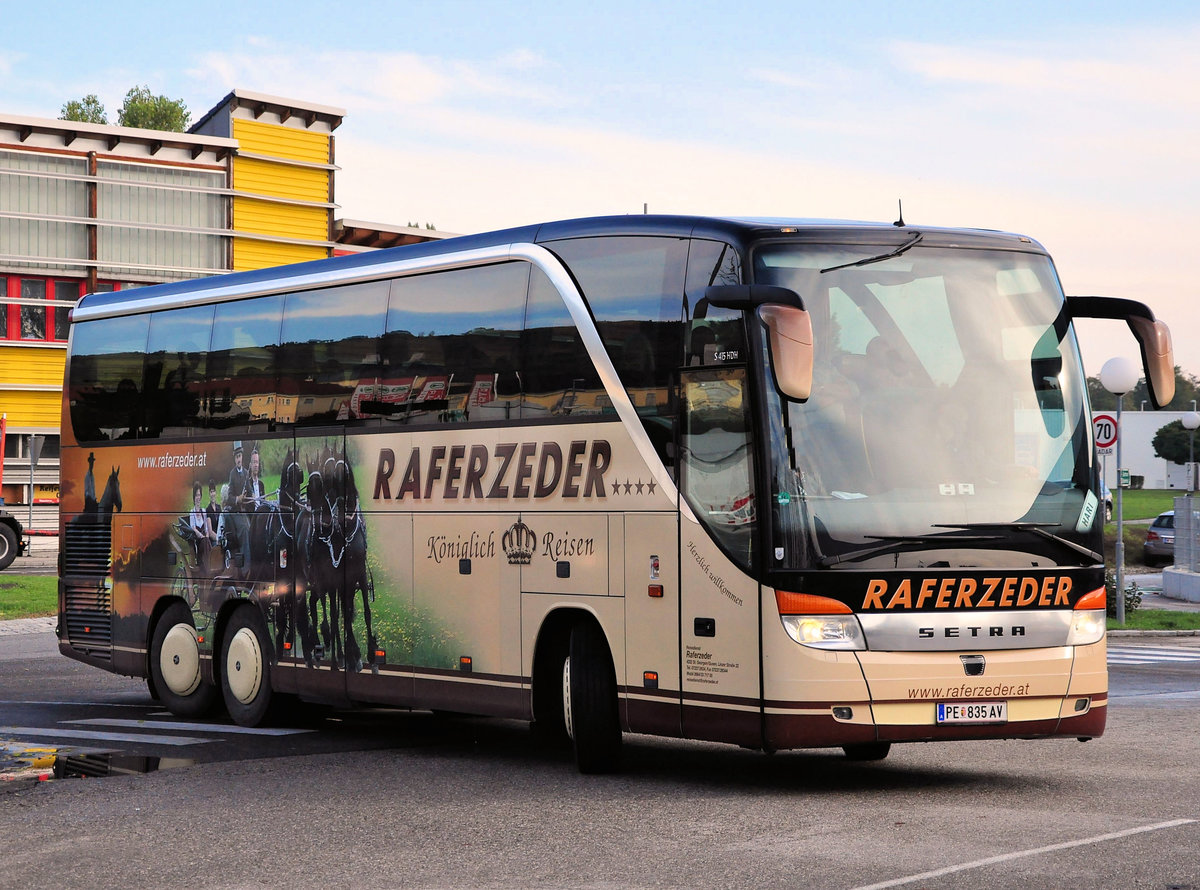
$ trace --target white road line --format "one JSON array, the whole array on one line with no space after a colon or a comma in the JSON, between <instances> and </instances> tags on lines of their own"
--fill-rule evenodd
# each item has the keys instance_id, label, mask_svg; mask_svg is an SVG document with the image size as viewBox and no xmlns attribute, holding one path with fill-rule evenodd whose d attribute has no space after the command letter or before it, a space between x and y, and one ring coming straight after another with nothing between
<instances>
[{"instance_id":1,"label":"white road line","mask_svg":"<svg viewBox=\"0 0 1200 890\"><path fill-rule=\"evenodd\" d=\"M201 732L221 734L240 734L266 736L282 736L309 733L315 731L310 729L264 728L255 728L223 724L117 719L92 718L63 721L60 723L71 724L118 727L123 728Z\"/></svg>"},{"instance_id":2,"label":"white road line","mask_svg":"<svg viewBox=\"0 0 1200 890\"><path fill-rule=\"evenodd\" d=\"M1110 647L1108 651L1108 663L1125 665L1163 663L1181 663L1200 662L1200 649L1152 647Z\"/></svg>"},{"instance_id":3,"label":"white road line","mask_svg":"<svg viewBox=\"0 0 1200 890\"><path fill-rule=\"evenodd\" d=\"M940 877L959 872L1015 860L1021 858L1083 846L1163 829L1171 828L1196 822L1194 819L1177 819L1170 821L1148 825L1088 838L1056 844L1039 848L1009 853L879 883L857 887L853 890L880 890Z\"/></svg>"},{"instance_id":4,"label":"white road line","mask_svg":"<svg viewBox=\"0 0 1200 890\"><path fill-rule=\"evenodd\" d=\"M85 739L95 741L146 743L159 745L180 746L208 743L215 740L191 737L127 733L112 733L39 727L0 726L0 736L33 736L41 738Z\"/></svg>"}]
</instances>

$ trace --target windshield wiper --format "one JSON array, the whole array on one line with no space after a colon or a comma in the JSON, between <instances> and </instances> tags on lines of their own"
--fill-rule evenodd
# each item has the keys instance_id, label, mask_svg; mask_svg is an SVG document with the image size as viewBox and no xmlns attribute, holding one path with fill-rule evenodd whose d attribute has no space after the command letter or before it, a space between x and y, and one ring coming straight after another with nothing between
<instances>
[{"instance_id":1,"label":"windshield wiper","mask_svg":"<svg viewBox=\"0 0 1200 890\"><path fill-rule=\"evenodd\" d=\"M900 550L911 545L943 544L947 543L996 541L1002 538L998 535L974 535L968 536L939 534L935 535L866 536L883 543L877 545L866 547L840 554L821 557L817 563L824 569L840 563L857 561L871 556Z\"/></svg>"},{"instance_id":2,"label":"windshield wiper","mask_svg":"<svg viewBox=\"0 0 1200 890\"><path fill-rule=\"evenodd\" d=\"M1102 555L1088 548L1053 533L1045 530L1050 527L1056 527L1056 523L1016 521L1018 522L995 523L934 524L940 528L970 530L1004 530L1027 531L1035 535L1059 544L1089 558L1096 563L1103 563L1104 559Z\"/></svg>"},{"instance_id":3,"label":"windshield wiper","mask_svg":"<svg viewBox=\"0 0 1200 890\"><path fill-rule=\"evenodd\" d=\"M847 268L863 266L887 260L902 254L920 242L923 238L923 233L916 231L911 238L890 252L819 270L822 274Z\"/></svg>"}]
</instances>

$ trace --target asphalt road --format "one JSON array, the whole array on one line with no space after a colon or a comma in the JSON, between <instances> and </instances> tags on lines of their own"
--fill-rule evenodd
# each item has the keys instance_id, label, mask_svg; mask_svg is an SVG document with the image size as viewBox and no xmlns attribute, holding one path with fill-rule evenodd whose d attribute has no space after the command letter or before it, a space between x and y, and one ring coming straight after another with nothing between
<instances>
[{"instance_id":1,"label":"asphalt road","mask_svg":"<svg viewBox=\"0 0 1200 890\"><path fill-rule=\"evenodd\" d=\"M1061 888L1075 887L1200 888L1200 637L1111 640L1111 710L1107 735L1093 742L986 742L897 746L882 764L852 764L834 752L793 752L768 756L731 747L626 736L625 772L615 776L581 777L563 753L534 745L524 724L383 711L318 715L282 735L241 734L228 727L171 727L140 682L108 675L56 655L52 634L0 637L0 725L32 730L19 736L0 730L11 746L70 745L74 751L118 752L117 773L106 778L0 781L0 888L57 887L515 887ZM45 735L51 731L150 736L152 741Z\"/></svg>"}]
</instances>

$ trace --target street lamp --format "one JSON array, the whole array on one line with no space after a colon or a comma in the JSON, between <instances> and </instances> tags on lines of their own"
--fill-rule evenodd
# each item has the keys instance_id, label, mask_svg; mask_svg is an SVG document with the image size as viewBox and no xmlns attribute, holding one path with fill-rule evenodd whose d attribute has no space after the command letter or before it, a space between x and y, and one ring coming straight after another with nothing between
<instances>
[{"instance_id":1,"label":"street lamp","mask_svg":"<svg viewBox=\"0 0 1200 890\"><path fill-rule=\"evenodd\" d=\"M1100 371L1100 380L1105 389L1117 397L1117 436L1116 440L1117 490L1116 504L1117 526L1116 559L1116 619L1119 624L1125 624L1124 579L1123 500L1123 487L1121 483L1121 443L1120 428L1124 394L1135 388L1139 378L1138 370L1132 361L1123 357L1114 357L1106 362Z\"/></svg>"}]
</instances>

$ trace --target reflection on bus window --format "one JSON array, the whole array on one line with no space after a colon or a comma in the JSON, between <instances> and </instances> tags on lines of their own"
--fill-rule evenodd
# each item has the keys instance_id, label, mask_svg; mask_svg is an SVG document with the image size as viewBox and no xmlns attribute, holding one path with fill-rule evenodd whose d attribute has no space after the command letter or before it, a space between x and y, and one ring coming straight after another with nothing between
<instances>
[{"instance_id":1,"label":"reflection on bus window","mask_svg":"<svg viewBox=\"0 0 1200 890\"><path fill-rule=\"evenodd\" d=\"M682 450L681 475L682 490L699 518L728 552L744 566L750 565L756 507L754 494L751 440L746 401L746 373L743 366L684 371L682 383L684 419L681 441Z\"/></svg>"},{"instance_id":2,"label":"reflection on bus window","mask_svg":"<svg viewBox=\"0 0 1200 890\"><path fill-rule=\"evenodd\" d=\"M517 373L520 335L529 267L522 263L507 263L397 279L393 282L382 350L382 365L377 397L370 409L392 423L424 424L503 420L513 417L520 400L520 381Z\"/></svg>"}]
</instances>

